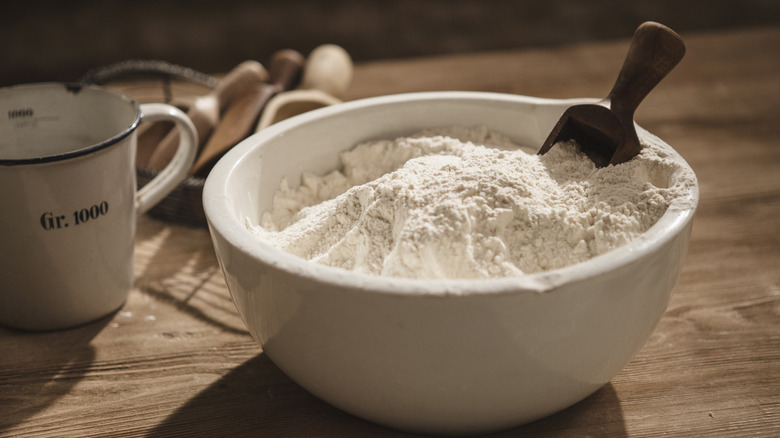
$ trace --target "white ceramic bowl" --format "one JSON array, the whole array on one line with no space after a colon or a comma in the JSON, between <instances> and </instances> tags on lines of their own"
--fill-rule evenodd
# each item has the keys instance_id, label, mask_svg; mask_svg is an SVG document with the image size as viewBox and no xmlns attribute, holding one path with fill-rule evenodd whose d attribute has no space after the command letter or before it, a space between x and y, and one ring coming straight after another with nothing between
<instances>
[{"instance_id":1,"label":"white ceramic bowl","mask_svg":"<svg viewBox=\"0 0 780 438\"><path fill-rule=\"evenodd\" d=\"M645 343L665 309L685 256L698 195L698 186L671 206L658 223L636 240L620 248L577 265L518 278L487 280L446 280L426 281L363 275L321 265L287 254L259 240L245 226L245 217L257 224L260 214L268 208L283 176L295 183L303 170L322 173L338 168L338 152L370 139L391 138L432 127L484 125L522 144L538 147L566 107L585 100L551 100L493 93L437 92L385 96L340 104L294 117L249 137L220 160L207 179L204 191L204 206L217 255L235 304L249 330L271 360L293 380L328 403L363 418L401 430L455 434L472 434L503 429L544 417L578 402L611 380ZM669 155L688 165L669 147Z\"/></svg>"}]
</instances>

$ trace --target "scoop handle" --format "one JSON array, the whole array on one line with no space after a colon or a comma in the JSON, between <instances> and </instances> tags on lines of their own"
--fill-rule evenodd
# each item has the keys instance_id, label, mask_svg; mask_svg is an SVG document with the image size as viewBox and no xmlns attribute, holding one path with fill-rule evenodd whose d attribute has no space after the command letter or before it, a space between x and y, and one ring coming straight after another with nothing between
<instances>
[{"instance_id":1,"label":"scoop handle","mask_svg":"<svg viewBox=\"0 0 780 438\"><path fill-rule=\"evenodd\" d=\"M683 40L677 33L662 24L654 22L645 22L636 29L623 65L616 81L607 99L610 103L610 108L619 115L633 121L633 114L641 102L664 77L677 65L684 55L685 47Z\"/></svg>"}]
</instances>

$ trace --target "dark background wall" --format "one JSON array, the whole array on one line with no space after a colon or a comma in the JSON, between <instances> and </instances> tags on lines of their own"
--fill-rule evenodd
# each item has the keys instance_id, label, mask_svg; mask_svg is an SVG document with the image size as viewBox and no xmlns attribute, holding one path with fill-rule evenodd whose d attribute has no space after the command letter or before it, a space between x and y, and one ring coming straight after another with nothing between
<instances>
[{"instance_id":1,"label":"dark background wall","mask_svg":"<svg viewBox=\"0 0 780 438\"><path fill-rule=\"evenodd\" d=\"M128 59L161 59L211 73L224 72L247 58L265 62L274 50L292 48L306 53L321 43L336 43L346 48L356 61L478 51L551 46L585 41L629 37L638 24L647 20L660 21L681 33L721 29L780 25L780 0L668 0L645 1L583 0L456 0L428 1L402 0L295 0L273 1L251 0L174 1L126 0L90 1L27 1L0 2L0 85L47 80L75 80L89 69Z\"/></svg>"}]
</instances>

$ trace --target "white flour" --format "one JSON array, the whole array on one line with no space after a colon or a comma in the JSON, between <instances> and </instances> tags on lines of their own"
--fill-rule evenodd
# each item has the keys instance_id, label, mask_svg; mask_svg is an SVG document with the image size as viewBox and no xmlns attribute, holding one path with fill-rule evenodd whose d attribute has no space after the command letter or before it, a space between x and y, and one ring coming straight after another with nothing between
<instances>
[{"instance_id":1,"label":"white flour","mask_svg":"<svg viewBox=\"0 0 780 438\"><path fill-rule=\"evenodd\" d=\"M299 188L292 190L284 180L274 199L272 211L264 213L261 224L246 224L258 235L282 250L319 263L370 274L414 278L489 278L520 275L563 267L592 258L626 243L643 233L663 215L670 202L696 179L690 171L677 178L673 186L665 187L670 175L680 168L650 137L640 156L625 164L598 169L572 144L560 143L543 156L525 152L505 139L482 128L453 128L428 132L412 137L362 144L341 154L343 169L321 177L305 173Z\"/></svg>"}]
</instances>

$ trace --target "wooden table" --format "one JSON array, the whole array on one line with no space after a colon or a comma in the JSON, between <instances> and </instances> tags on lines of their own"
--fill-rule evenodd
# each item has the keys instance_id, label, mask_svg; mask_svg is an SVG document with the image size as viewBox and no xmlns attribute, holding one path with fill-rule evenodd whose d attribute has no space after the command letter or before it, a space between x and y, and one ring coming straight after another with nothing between
<instances>
[{"instance_id":1,"label":"wooden table","mask_svg":"<svg viewBox=\"0 0 780 438\"><path fill-rule=\"evenodd\" d=\"M685 265L668 310L646 346L612 382L577 405L545 419L495 436L696 436L780 436L780 65L780 28L684 35L689 51L682 63L639 107L638 122L673 145L690 162L701 182L701 200ZM321 436L326 437L406 436L340 412L309 394L282 374L248 335L232 303L215 258L207 231L169 224L146 217L139 221L136 246L136 284L122 310L100 321L63 332L29 333L0 329L0 436L58 436ZM627 49L628 40L555 49L514 51L359 64L348 99L398 92L453 89L507 92L556 98L606 95Z\"/></svg>"}]
</instances>

